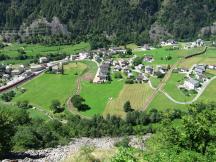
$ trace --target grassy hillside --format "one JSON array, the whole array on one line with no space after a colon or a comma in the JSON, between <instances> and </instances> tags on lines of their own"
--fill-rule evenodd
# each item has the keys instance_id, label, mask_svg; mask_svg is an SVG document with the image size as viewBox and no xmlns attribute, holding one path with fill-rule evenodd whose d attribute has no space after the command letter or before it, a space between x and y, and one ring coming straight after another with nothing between
<instances>
[{"instance_id":1,"label":"grassy hillside","mask_svg":"<svg viewBox=\"0 0 216 162\"><path fill-rule=\"evenodd\" d=\"M76 80L78 75L75 75L75 73L81 74L86 68L87 67L85 64L81 63L75 64L76 63L71 63L67 65L65 65L65 73L64 75L58 74L43 74L40 76L28 82L24 85L22 87L26 89L26 92L22 94L17 95L17 97L15 97L14 102L19 101L27 100L31 103L39 106L49 110L49 106L51 105L51 101L57 99L63 104L64 104L68 97L71 96L76 87Z\"/></svg>"},{"instance_id":2,"label":"grassy hillside","mask_svg":"<svg viewBox=\"0 0 216 162\"><path fill-rule=\"evenodd\" d=\"M41 56L45 56L51 53L59 53L72 54L77 53L81 51L89 50L90 48L90 47L89 43L81 42L81 43L73 45L66 45L52 46L48 46L36 44L21 44L13 43L1 49L0 50L0 54L3 54L7 55L12 58L10 60L0 61L0 62L9 63L26 63L33 59L34 58L30 58L26 60L17 60L15 59L19 54L18 50L23 49L26 53L26 55L30 57Z\"/></svg>"}]
</instances>

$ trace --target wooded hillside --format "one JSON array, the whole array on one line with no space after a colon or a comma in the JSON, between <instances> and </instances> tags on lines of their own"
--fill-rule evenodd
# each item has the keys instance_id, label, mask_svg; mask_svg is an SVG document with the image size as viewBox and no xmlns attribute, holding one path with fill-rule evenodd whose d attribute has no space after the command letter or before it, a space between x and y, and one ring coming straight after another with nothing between
<instances>
[{"instance_id":1,"label":"wooded hillside","mask_svg":"<svg viewBox=\"0 0 216 162\"><path fill-rule=\"evenodd\" d=\"M149 41L149 32L152 27L153 33L158 33L158 30L165 30L169 37L172 37L180 39L191 39L196 36L202 27L210 25L216 20L216 4L215 0L200 0L198 1L184 0L117 0L71 0L2 0L0 3L0 30L19 29L24 22L29 25L36 19L44 17L50 22L54 16L59 18L61 22L66 25L68 30L73 38L81 37L83 39L87 39L93 35L101 35L113 41L121 43L128 42L135 42L140 44ZM156 22L158 22L156 27L152 26ZM160 35L156 38L159 39Z\"/></svg>"}]
</instances>

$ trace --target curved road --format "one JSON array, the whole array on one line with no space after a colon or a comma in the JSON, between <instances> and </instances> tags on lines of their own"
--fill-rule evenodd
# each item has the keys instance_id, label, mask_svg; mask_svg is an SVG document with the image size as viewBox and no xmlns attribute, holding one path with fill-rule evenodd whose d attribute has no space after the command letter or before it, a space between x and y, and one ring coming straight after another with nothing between
<instances>
[{"instance_id":1,"label":"curved road","mask_svg":"<svg viewBox=\"0 0 216 162\"><path fill-rule=\"evenodd\" d=\"M170 100L175 103L178 104L184 105L191 104L198 100L199 98L204 92L207 87L212 81L216 79L216 76L214 76L214 77L210 79L210 80L205 83L204 84L202 88L198 93L195 98L191 101L185 102L181 102L174 99L166 92L162 90L158 90L161 92ZM149 83L151 88L154 89L156 89L150 84L152 83Z\"/></svg>"}]
</instances>

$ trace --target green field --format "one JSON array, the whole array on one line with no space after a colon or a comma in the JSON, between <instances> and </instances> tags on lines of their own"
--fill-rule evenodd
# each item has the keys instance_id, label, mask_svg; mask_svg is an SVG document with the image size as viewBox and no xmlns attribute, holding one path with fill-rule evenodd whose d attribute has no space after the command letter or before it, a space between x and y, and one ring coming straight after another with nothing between
<instances>
[{"instance_id":1,"label":"green field","mask_svg":"<svg viewBox=\"0 0 216 162\"><path fill-rule=\"evenodd\" d=\"M24 52L25 50L27 56L33 56L40 55L45 56L50 53L59 53L72 54L77 53L81 51L88 50L90 49L90 47L89 43L81 42L81 43L74 45L69 45L51 46L47 46L36 44L37 45L29 44L11 44L8 46L2 49L0 49L0 54L5 54L11 57L11 59L9 60L3 61L1 62L8 63L27 63L31 60L15 60L15 57L19 55L18 50L20 49L24 49Z\"/></svg>"},{"instance_id":2,"label":"green field","mask_svg":"<svg viewBox=\"0 0 216 162\"><path fill-rule=\"evenodd\" d=\"M87 81L83 81L81 87L81 91L80 95L86 100L86 104L88 104L91 108L91 109L85 112L81 112L82 115L87 116L92 116L96 114L101 114L103 113L106 106L106 105L110 99L115 98L116 98L123 87L124 81L122 80L114 80L109 84L94 84L90 83Z\"/></svg>"},{"instance_id":3,"label":"green field","mask_svg":"<svg viewBox=\"0 0 216 162\"><path fill-rule=\"evenodd\" d=\"M24 94L20 94L15 97L14 102L19 101L27 100L31 103L38 106L42 107L48 110L52 101L53 100L57 99L63 104L64 104L68 97L72 95L72 93L76 87L76 80L78 75L75 75L76 71L79 75L80 74L85 70L87 66L85 64L81 63L71 63L67 65L65 65L65 73L64 75L58 74L43 74L22 86L27 90Z\"/></svg>"},{"instance_id":4,"label":"green field","mask_svg":"<svg viewBox=\"0 0 216 162\"><path fill-rule=\"evenodd\" d=\"M148 109L148 111L152 109L155 109L163 111L163 110L170 109L176 109L187 110L187 109L189 105L180 105L173 102L168 99L164 94L160 92L160 93L157 94L157 95L148 107L147 111Z\"/></svg>"},{"instance_id":5,"label":"green field","mask_svg":"<svg viewBox=\"0 0 216 162\"><path fill-rule=\"evenodd\" d=\"M215 65L216 61L216 48L210 47L212 48L208 48L205 54L197 56L184 60L179 66L179 67L190 68L195 64L198 64L203 63L201 64Z\"/></svg>"},{"instance_id":6,"label":"green field","mask_svg":"<svg viewBox=\"0 0 216 162\"><path fill-rule=\"evenodd\" d=\"M203 50L203 48L196 48L188 50L169 50L169 47L164 47L160 48L147 51L134 51L134 53L138 56L144 56L145 54L150 55L152 55L154 57L154 61L151 63L146 63L144 64L157 65L166 65L170 64L171 65L175 63L181 58L185 56L193 53L198 52ZM173 59L169 60L164 59L168 56L171 56L172 58Z\"/></svg>"},{"instance_id":7,"label":"green field","mask_svg":"<svg viewBox=\"0 0 216 162\"><path fill-rule=\"evenodd\" d=\"M150 77L150 79L151 83L154 88L158 88L157 87L162 80L162 79L155 77Z\"/></svg>"},{"instance_id":8,"label":"green field","mask_svg":"<svg viewBox=\"0 0 216 162\"><path fill-rule=\"evenodd\" d=\"M191 95L187 95L177 87L182 84L183 84L185 76L184 74L172 73L171 77L170 78L167 82L165 87L164 88L165 92L166 92L174 99L181 102L191 101L196 95L197 94L191 93L189 94Z\"/></svg>"},{"instance_id":9,"label":"green field","mask_svg":"<svg viewBox=\"0 0 216 162\"><path fill-rule=\"evenodd\" d=\"M206 101L204 102L208 101L212 101L216 102L216 96L215 98L216 94L215 96L216 90L216 80L212 81L208 87L207 87L205 91L199 99L199 101Z\"/></svg>"},{"instance_id":10,"label":"green field","mask_svg":"<svg viewBox=\"0 0 216 162\"><path fill-rule=\"evenodd\" d=\"M140 110L142 109L147 98L151 95L153 91L149 86L148 84L134 84L130 85L124 85L124 87L119 94L117 98L115 98L108 103L104 112L104 116L109 115L107 114L121 116L121 117L125 116L125 113L123 109L123 106L126 101L130 101L132 108L136 110Z\"/></svg>"}]
</instances>

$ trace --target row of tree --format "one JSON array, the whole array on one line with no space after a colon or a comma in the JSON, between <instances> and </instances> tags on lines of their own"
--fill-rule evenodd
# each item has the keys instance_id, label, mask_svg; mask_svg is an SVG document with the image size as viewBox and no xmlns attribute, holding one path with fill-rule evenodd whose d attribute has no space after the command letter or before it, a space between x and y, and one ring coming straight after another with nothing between
<instances>
[{"instance_id":1,"label":"row of tree","mask_svg":"<svg viewBox=\"0 0 216 162\"><path fill-rule=\"evenodd\" d=\"M93 137L112 136L110 137L140 134L140 135L151 132L155 130L151 127L151 123L156 123L162 120L165 116L163 112L158 112L157 110L153 110L148 113L142 112L128 112L126 118L122 119L118 117L108 115L105 119L101 116L95 116L91 119L84 119L79 116L75 116L70 114L66 114L62 116L63 121L64 119L68 123L63 123L58 120L31 119L25 108L29 106L28 102L19 102L18 105L20 108L0 106L0 134L1 138L0 143L0 154L2 155L11 151L11 150L20 151L28 149L39 149L49 147L53 147L60 144L66 144L71 138L80 137ZM175 111L170 111L165 113L169 115L169 119L174 120L173 116L176 118L180 118L182 113L178 112L179 116L175 115L177 112ZM57 111L61 111L63 107L56 101L52 103L53 110Z\"/></svg>"}]
</instances>

